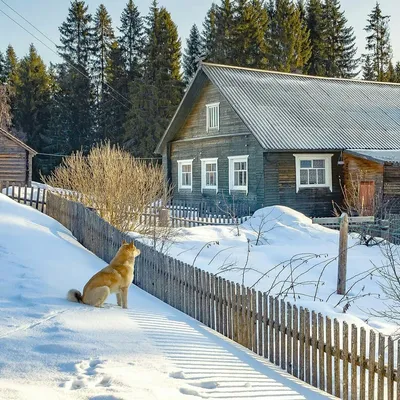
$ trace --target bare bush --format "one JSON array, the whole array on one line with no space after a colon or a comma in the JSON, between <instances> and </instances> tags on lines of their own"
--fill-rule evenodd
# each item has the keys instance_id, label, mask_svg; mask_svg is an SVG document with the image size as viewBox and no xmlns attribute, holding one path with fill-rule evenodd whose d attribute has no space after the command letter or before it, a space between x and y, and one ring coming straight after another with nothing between
<instances>
[{"instance_id":1,"label":"bare bush","mask_svg":"<svg viewBox=\"0 0 400 400\"><path fill-rule=\"evenodd\" d=\"M79 151L63 159L62 163L49 177L41 177L45 183L54 188L68 189L64 193L72 200L79 201L86 206L94 209L104 219L123 232L134 231L144 234L154 234L156 226L155 222L157 215L147 219L148 223L144 224L143 214L149 213L150 204L153 213L157 214L158 210L165 205L169 198L171 190L165 181L162 169L159 165L150 164L136 159L131 155L117 146L112 146L109 142L95 146L87 155Z\"/></svg>"}]
</instances>

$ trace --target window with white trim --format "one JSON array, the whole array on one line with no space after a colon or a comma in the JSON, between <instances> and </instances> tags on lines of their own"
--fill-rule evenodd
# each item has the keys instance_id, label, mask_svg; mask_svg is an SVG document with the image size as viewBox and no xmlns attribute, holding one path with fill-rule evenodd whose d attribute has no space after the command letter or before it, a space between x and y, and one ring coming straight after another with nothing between
<instances>
[{"instance_id":1,"label":"window with white trim","mask_svg":"<svg viewBox=\"0 0 400 400\"><path fill-rule=\"evenodd\" d=\"M248 194L248 155L243 156L236 156L228 157L229 161L229 193L233 190L244 191Z\"/></svg>"},{"instance_id":2,"label":"window with white trim","mask_svg":"<svg viewBox=\"0 0 400 400\"><path fill-rule=\"evenodd\" d=\"M206 159L201 159L201 174L202 172L201 181L201 190L208 189L218 191L218 165L217 158L208 158Z\"/></svg>"},{"instance_id":3,"label":"window with white trim","mask_svg":"<svg viewBox=\"0 0 400 400\"><path fill-rule=\"evenodd\" d=\"M211 104L207 104L206 107L206 126L207 132L210 130L219 130L219 103L215 103Z\"/></svg>"},{"instance_id":4,"label":"window with white trim","mask_svg":"<svg viewBox=\"0 0 400 400\"><path fill-rule=\"evenodd\" d=\"M332 186L331 159L334 154L294 154L296 162L296 192L298 192L300 188L327 187L332 191Z\"/></svg>"},{"instance_id":5,"label":"window with white trim","mask_svg":"<svg viewBox=\"0 0 400 400\"><path fill-rule=\"evenodd\" d=\"M192 161L194 160L190 159L192 160L178 160L178 190L183 189L187 189L192 190Z\"/></svg>"}]
</instances>

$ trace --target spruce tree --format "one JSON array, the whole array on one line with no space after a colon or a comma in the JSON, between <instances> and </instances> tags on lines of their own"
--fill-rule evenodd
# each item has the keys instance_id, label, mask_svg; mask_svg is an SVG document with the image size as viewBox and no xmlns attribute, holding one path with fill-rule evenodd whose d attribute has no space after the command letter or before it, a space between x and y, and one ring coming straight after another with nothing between
<instances>
[{"instance_id":1,"label":"spruce tree","mask_svg":"<svg viewBox=\"0 0 400 400\"><path fill-rule=\"evenodd\" d=\"M374 64L371 56L369 55L365 55L363 58L363 67L362 65L363 73L363 79L366 80L371 81L375 80Z\"/></svg>"},{"instance_id":2,"label":"spruce tree","mask_svg":"<svg viewBox=\"0 0 400 400\"><path fill-rule=\"evenodd\" d=\"M221 4L216 6L216 43L217 49L215 62L233 65L235 64L235 57L233 49L234 48L235 22L235 5L233 0L221 0Z\"/></svg>"},{"instance_id":3,"label":"spruce tree","mask_svg":"<svg viewBox=\"0 0 400 400\"><path fill-rule=\"evenodd\" d=\"M374 67L374 79L378 81L384 81L392 55L388 23L390 18L391 17L383 14L378 1L369 15L367 22L367 25L364 29L368 34L366 38L367 42L366 46L367 54L369 54L372 60Z\"/></svg>"},{"instance_id":4,"label":"spruce tree","mask_svg":"<svg viewBox=\"0 0 400 400\"><path fill-rule=\"evenodd\" d=\"M19 77L19 62L14 49L11 45L9 45L6 51L6 55L4 67L4 71L6 78L7 83L11 89L13 91L18 83Z\"/></svg>"},{"instance_id":5,"label":"spruce tree","mask_svg":"<svg viewBox=\"0 0 400 400\"><path fill-rule=\"evenodd\" d=\"M237 4L234 22L233 35L233 41L231 46L233 62L235 65L254 68L266 68L267 64L268 45L266 38L266 32L268 28L268 13L261 0L239 0Z\"/></svg>"},{"instance_id":6,"label":"spruce tree","mask_svg":"<svg viewBox=\"0 0 400 400\"><path fill-rule=\"evenodd\" d=\"M121 15L121 26L119 29L120 32L119 43L129 76L131 80L141 76L141 66L144 49L143 22L137 7L132 0L129 0Z\"/></svg>"},{"instance_id":7,"label":"spruce tree","mask_svg":"<svg viewBox=\"0 0 400 400\"><path fill-rule=\"evenodd\" d=\"M395 66L395 74L396 78L395 82L398 83L400 83L400 62L397 62Z\"/></svg>"},{"instance_id":8,"label":"spruce tree","mask_svg":"<svg viewBox=\"0 0 400 400\"><path fill-rule=\"evenodd\" d=\"M216 60L217 54L217 36L216 13L216 5L217 4L213 3L208 11L205 19L203 23L202 40L202 44L206 60L212 62Z\"/></svg>"},{"instance_id":9,"label":"spruce tree","mask_svg":"<svg viewBox=\"0 0 400 400\"><path fill-rule=\"evenodd\" d=\"M396 75L396 73L392 60L389 63L389 64L385 77L385 81L388 82L395 83L397 78Z\"/></svg>"},{"instance_id":10,"label":"spruce tree","mask_svg":"<svg viewBox=\"0 0 400 400\"><path fill-rule=\"evenodd\" d=\"M341 9L339 0L325 0L324 15L325 37L324 36L325 46L325 75L329 77L351 78L358 74L355 71L360 61L355 58L357 50L355 43L355 37L353 28L347 25L347 20Z\"/></svg>"},{"instance_id":11,"label":"spruce tree","mask_svg":"<svg viewBox=\"0 0 400 400\"><path fill-rule=\"evenodd\" d=\"M170 14L164 7L159 8L156 0L154 0L147 18L145 55L144 64L144 76L141 81L135 80L130 86L130 101L132 105L128 113L125 125L125 134L126 145L136 156L151 157L157 144L173 115L181 99L183 90L180 69L181 47L176 25L172 20Z\"/></svg>"},{"instance_id":12,"label":"spruce tree","mask_svg":"<svg viewBox=\"0 0 400 400\"><path fill-rule=\"evenodd\" d=\"M60 56L66 61L58 66L57 79L60 90L59 101L64 113L61 117L65 119L61 124L68 134L68 142L71 149L76 150L83 149L87 151L96 140L94 129L94 94L93 85L89 75L89 63L93 48L93 29L91 25L92 18L88 12L88 8L84 1L73 0L70 5L66 21L62 23L60 29L60 39L61 45L58 47Z\"/></svg>"},{"instance_id":13,"label":"spruce tree","mask_svg":"<svg viewBox=\"0 0 400 400\"><path fill-rule=\"evenodd\" d=\"M5 62L6 64L5 58L2 52L0 50L0 83L5 83L7 78L6 69L6 67Z\"/></svg>"},{"instance_id":14,"label":"spruce tree","mask_svg":"<svg viewBox=\"0 0 400 400\"><path fill-rule=\"evenodd\" d=\"M196 24L194 24L191 29L189 37L186 42L187 44L183 57L183 62L184 80L187 85L191 80L197 70L199 61L202 54L202 47L200 34Z\"/></svg>"},{"instance_id":15,"label":"spruce tree","mask_svg":"<svg viewBox=\"0 0 400 400\"><path fill-rule=\"evenodd\" d=\"M304 26L301 18L299 9L289 0L276 0L275 6L274 17L271 26L269 65L274 70L285 72L298 72L302 70L309 59L311 55L311 49L308 30Z\"/></svg>"},{"instance_id":16,"label":"spruce tree","mask_svg":"<svg viewBox=\"0 0 400 400\"><path fill-rule=\"evenodd\" d=\"M313 75L326 76L325 53L326 42L325 37L325 24L323 4L321 0L309 0L306 11L306 16L307 26L310 33L311 56L306 65L305 70L308 74Z\"/></svg>"}]
</instances>

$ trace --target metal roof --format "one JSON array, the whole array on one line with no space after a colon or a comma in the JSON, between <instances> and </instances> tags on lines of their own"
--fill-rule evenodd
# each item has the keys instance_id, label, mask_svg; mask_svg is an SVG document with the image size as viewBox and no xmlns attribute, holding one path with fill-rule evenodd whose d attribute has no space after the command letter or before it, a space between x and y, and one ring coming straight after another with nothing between
<instances>
[{"instance_id":1,"label":"metal roof","mask_svg":"<svg viewBox=\"0 0 400 400\"><path fill-rule=\"evenodd\" d=\"M5 130L1 128L0 129L0 133L26 150L34 156L38 153L33 149L20 140L10 133Z\"/></svg>"},{"instance_id":2,"label":"metal roof","mask_svg":"<svg viewBox=\"0 0 400 400\"><path fill-rule=\"evenodd\" d=\"M348 150L345 152L359 157L377 162L383 164L387 163L391 163L400 164L400 150L367 150L361 149L363 150Z\"/></svg>"},{"instance_id":3,"label":"metal roof","mask_svg":"<svg viewBox=\"0 0 400 400\"><path fill-rule=\"evenodd\" d=\"M202 63L175 115L155 151L159 152L167 140L172 140L180 125L176 123L176 118L182 121L190 110L189 92L195 91L196 83L204 74L217 87L265 150L311 150L376 149L400 149L400 85L341 79L323 78L212 64Z\"/></svg>"}]
</instances>

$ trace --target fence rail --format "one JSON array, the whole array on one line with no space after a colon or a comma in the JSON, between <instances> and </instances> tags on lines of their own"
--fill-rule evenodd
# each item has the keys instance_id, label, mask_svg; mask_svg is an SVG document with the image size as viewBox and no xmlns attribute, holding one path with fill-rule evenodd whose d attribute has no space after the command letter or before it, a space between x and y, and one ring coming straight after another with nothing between
<instances>
[{"instance_id":1,"label":"fence rail","mask_svg":"<svg viewBox=\"0 0 400 400\"><path fill-rule=\"evenodd\" d=\"M344 399L389 399L400 398L400 391L397 386L398 377L397 372L400 363L395 347L400 351L399 344L381 334L336 320L315 312L229 281L160 253L148 246L137 242L142 255L136 259L134 284L160 299L272 362L294 376L322 390ZM130 240L129 236L119 231L82 205L49 193L47 203L48 214L70 229L79 242L107 262L111 260L123 239Z\"/></svg>"},{"instance_id":2,"label":"fence rail","mask_svg":"<svg viewBox=\"0 0 400 400\"><path fill-rule=\"evenodd\" d=\"M34 187L25 185L23 186L18 183L5 181L0 181L0 193L2 193L14 200L22 204L28 205L44 213L45 213L46 209L46 205L47 189L38 187Z\"/></svg>"}]
</instances>

